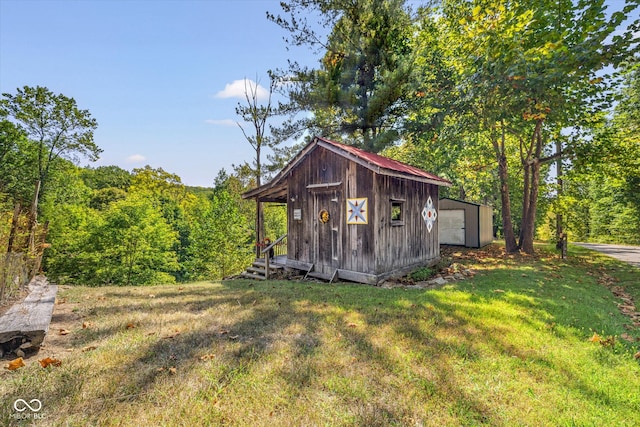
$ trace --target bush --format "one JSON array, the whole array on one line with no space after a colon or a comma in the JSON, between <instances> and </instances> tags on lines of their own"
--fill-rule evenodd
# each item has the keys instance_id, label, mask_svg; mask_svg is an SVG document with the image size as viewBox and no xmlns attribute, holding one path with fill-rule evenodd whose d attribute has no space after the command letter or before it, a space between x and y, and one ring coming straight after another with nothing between
<instances>
[{"instance_id":1,"label":"bush","mask_svg":"<svg viewBox=\"0 0 640 427\"><path fill-rule=\"evenodd\" d=\"M423 267L417 270L416 270L409 274L409 278L412 280L417 281L423 281L427 280L432 277L435 273L435 272L432 268L428 267Z\"/></svg>"}]
</instances>

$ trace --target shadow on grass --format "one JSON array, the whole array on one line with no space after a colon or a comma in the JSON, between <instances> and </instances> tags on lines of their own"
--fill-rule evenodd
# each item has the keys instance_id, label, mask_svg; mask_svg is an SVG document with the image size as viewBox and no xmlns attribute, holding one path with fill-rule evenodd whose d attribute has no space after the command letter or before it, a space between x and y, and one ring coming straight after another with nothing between
<instances>
[{"instance_id":1,"label":"shadow on grass","mask_svg":"<svg viewBox=\"0 0 640 427\"><path fill-rule=\"evenodd\" d=\"M506 375L521 375L536 384L541 382L587 400L590 406L608 405L612 410L633 413L632 401L619 398L594 385L574 366L545 354L538 345L517 345L512 338L521 327L534 338L558 336L581 340L588 336L590 328L620 327L620 319L608 320L601 313L608 313L616 306L607 290L595 285L595 277L582 275L569 267L534 262L523 265L504 264L486 275L439 290L429 291L372 288L364 285L234 281L212 286L186 286L181 290L166 288L110 289L82 315L88 320L115 317L111 325L82 333L78 345L103 344L95 352L131 351L132 357L123 358L125 364L105 366L97 375L118 379L119 383L98 393L85 388L89 378L72 387L67 376L59 375L49 385L49 401L78 402L88 393L97 400L88 408L117 411L120 404L152 404L149 397L159 385L171 379L171 370L203 376L196 396L211 403L210 412L225 416L216 405L240 381L265 369L264 364L277 358L289 361L268 367L287 386L285 394L290 403L312 395L310 388L331 396L333 408L324 421L339 412L346 417L340 422L361 425L391 425L426 420L429 412L415 405L440 409L448 421L463 424L505 425L505 403L491 404L483 394L474 391L473 382L463 374L494 357L500 359ZM144 311L149 322L127 331L126 321ZM120 348L118 342L126 342L136 333L135 348ZM32 382L17 384L19 393L28 393ZM215 364L200 360L207 355L215 356ZM96 422L96 415L87 415L89 422ZM535 399L521 398L535 406ZM470 371L470 376L488 374ZM13 398L5 393L2 402ZM173 331L174 324L185 330ZM611 363L604 354L602 363ZM163 315L171 318L163 324Z\"/></svg>"}]
</instances>

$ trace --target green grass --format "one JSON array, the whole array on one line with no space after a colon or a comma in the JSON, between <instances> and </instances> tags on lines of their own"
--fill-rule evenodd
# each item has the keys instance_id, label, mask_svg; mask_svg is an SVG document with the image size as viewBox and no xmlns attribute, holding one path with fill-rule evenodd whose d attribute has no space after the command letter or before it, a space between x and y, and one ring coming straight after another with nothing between
<instances>
[{"instance_id":1,"label":"green grass","mask_svg":"<svg viewBox=\"0 0 640 427\"><path fill-rule=\"evenodd\" d=\"M640 271L573 246L568 261L544 251L540 257L497 257L495 248L478 260L471 258L458 261L478 271L476 277L435 290L386 289L354 284L324 284L286 281L256 282L246 280L149 287L68 288L62 291L71 326L67 350L54 355L63 361L60 367L41 368L36 360L50 355L46 347L21 370L0 372L0 423L14 424L12 403L18 398L43 400L43 425L347 425L489 425L632 426L640 424L640 364L633 357L639 346L619 338L623 333L639 339L639 329L627 330L630 320L619 312L615 296L597 280L605 274L640 301ZM611 348L588 340L594 334L618 337Z\"/></svg>"}]
</instances>

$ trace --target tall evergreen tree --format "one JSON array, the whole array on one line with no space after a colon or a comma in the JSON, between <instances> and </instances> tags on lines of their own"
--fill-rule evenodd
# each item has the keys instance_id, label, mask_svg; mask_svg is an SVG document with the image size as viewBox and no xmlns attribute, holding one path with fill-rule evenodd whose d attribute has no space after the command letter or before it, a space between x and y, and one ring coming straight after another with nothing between
<instances>
[{"instance_id":1,"label":"tall evergreen tree","mask_svg":"<svg viewBox=\"0 0 640 427\"><path fill-rule=\"evenodd\" d=\"M398 139L405 118L411 68L409 39L412 31L411 18L402 0L376 1L313 0L296 0L281 3L284 15L267 14L269 18L292 35L287 41L293 45L322 49L324 53L318 69L301 67L295 62L283 74L289 77L289 85L284 86L291 101L290 111L294 113L307 112L313 115L290 121L282 132L286 135L301 135L306 132L318 134L353 144L372 152L378 152ZM309 23L306 17L315 14L319 16L318 26ZM317 32L320 27L332 29L326 39Z\"/></svg>"}]
</instances>

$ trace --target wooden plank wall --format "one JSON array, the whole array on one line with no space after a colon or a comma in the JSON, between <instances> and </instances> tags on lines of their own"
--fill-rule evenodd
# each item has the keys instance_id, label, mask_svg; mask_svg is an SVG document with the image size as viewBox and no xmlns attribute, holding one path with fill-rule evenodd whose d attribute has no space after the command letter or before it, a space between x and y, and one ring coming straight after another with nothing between
<instances>
[{"instance_id":1,"label":"wooden plank wall","mask_svg":"<svg viewBox=\"0 0 640 427\"><path fill-rule=\"evenodd\" d=\"M318 218L320 207L314 205L317 199L328 205L326 209L332 209L332 226L339 228L337 246L339 259L324 267L316 264L316 271L326 272L334 268L378 275L422 262L427 262L439 256L438 228L436 222L429 234L421 214L429 196L437 210L438 206L438 187L430 184L376 174L369 169L321 147L317 147L291 171L288 180L288 257L302 262L317 264L316 254ZM347 224L346 202L347 198L362 198L368 198L368 224ZM391 199L403 200L404 225L391 225ZM324 192L338 195L338 204L325 202L328 198L324 196ZM339 186L308 189L308 185L339 183L343 183ZM301 209L301 220L294 220L294 209Z\"/></svg>"},{"instance_id":2,"label":"wooden plank wall","mask_svg":"<svg viewBox=\"0 0 640 427\"><path fill-rule=\"evenodd\" d=\"M438 225L437 218L430 233L422 217L422 211L430 195L434 206L438 211L438 187L435 185L381 175L377 175L376 180L376 185L379 196L375 211L377 218L376 230L377 238L377 260L376 273L380 274L423 262L425 263L438 257L439 253ZM392 199L403 201L403 225L391 225L391 203Z\"/></svg>"}]
</instances>

